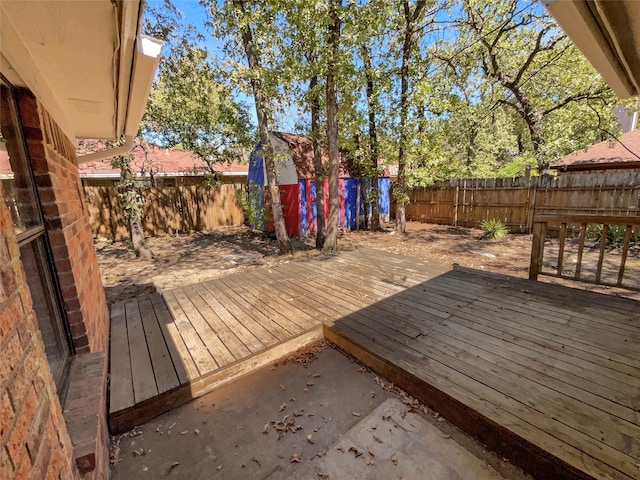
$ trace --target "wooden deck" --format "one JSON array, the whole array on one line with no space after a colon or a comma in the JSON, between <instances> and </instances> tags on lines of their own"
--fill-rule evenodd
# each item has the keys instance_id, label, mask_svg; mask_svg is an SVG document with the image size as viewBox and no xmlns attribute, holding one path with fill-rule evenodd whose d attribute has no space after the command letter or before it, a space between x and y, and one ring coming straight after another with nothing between
<instances>
[{"instance_id":1,"label":"wooden deck","mask_svg":"<svg viewBox=\"0 0 640 480\"><path fill-rule=\"evenodd\" d=\"M165 293L142 298L114 306L112 313L110 426L119 431L203 393L322 335L418 398L510 460L540 478L576 478L625 479L640 478L640 306L638 302L543 283L443 265L368 249L360 249L269 268L265 267Z\"/></svg>"}]
</instances>

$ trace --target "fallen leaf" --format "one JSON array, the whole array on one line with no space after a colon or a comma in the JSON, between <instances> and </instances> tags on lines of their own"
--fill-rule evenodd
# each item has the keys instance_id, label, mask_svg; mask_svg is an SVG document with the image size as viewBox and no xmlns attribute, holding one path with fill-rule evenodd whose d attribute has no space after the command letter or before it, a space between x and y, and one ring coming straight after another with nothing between
<instances>
[{"instance_id":1,"label":"fallen leaf","mask_svg":"<svg viewBox=\"0 0 640 480\"><path fill-rule=\"evenodd\" d=\"M346 452L345 451L343 447L339 446L340 447L335 448L342 453Z\"/></svg>"},{"instance_id":2,"label":"fallen leaf","mask_svg":"<svg viewBox=\"0 0 640 480\"><path fill-rule=\"evenodd\" d=\"M270 425L270 423L265 423L261 431L264 434L268 434L268 430Z\"/></svg>"},{"instance_id":3,"label":"fallen leaf","mask_svg":"<svg viewBox=\"0 0 640 480\"><path fill-rule=\"evenodd\" d=\"M285 390L285 386L282 384L280 384L280 388L283 392Z\"/></svg>"},{"instance_id":4,"label":"fallen leaf","mask_svg":"<svg viewBox=\"0 0 640 480\"><path fill-rule=\"evenodd\" d=\"M175 461L176 462L173 462L169 468L170 472L172 470L179 465L179 462Z\"/></svg>"},{"instance_id":5,"label":"fallen leaf","mask_svg":"<svg viewBox=\"0 0 640 480\"><path fill-rule=\"evenodd\" d=\"M222 469L222 467L224 466L220 465L216 468L217 471L218 469L218 471Z\"/></svg>"},{"instance_id":6,"label":"fallen leaf","mask_svg":"<svg viewBox=\"0 0 640 480\"><path fill-rule=\"evenodd\" d=\"M315 374L314 373L313 378L316 378L321 377L321 374Z\"/></svg>"},{"instance_id":7,"label":"fallen leaf","mask_svg":"<svg viewBox=\"0 0 640 480\"><path fill-rule=\"evenodd\" d=\"M370 457L366 457L365 459L365 463L368 465L374 465L375 463L374 459Z\"/></svg>"},{"instance_id":8,"label":"fallen leaf","mask_svg":"<svg viewBox=\"0 0 640 480\"><path fill-rule=\"evenodd\" d=\"M367 450L369 454L371 457L375 457L375 455L374 455L369 447L367 447Z\"/></svg>"},{"instance_id":9,"label":"fallen leaf","mask_svg":"<svg viewBox=\"0 0 640 480\"><path fill-rule=\"evenodd\" d=\"M360 367L358 370L359 373L363 373L367 372L367 368L365 367Z\"/></svg>"},{"instance_id":10,"label":"fallen leaf","mask_svg":"<svg viewBox=\"0 0 640 480\"><path fill-rule=\"evenodd\" d=\"M398 461L396 456L395 458L395 455L391 457L391 460L394 465L397 465Z\"/></svg>"},{"instance_id":11,"label":"fallen leaf","mask_svg":"<svg viewBox=\"0 0 640 480\"><path fill-rule=\"evenodd\" d=\"M190 432L187 430L184 431L182 431L178 434L183 435L184 435Z\"/></svg>"},{"instance_id":12,"label":"fallen leaf","mask_svg":"<svg viewBox=\"0 0 640 480\"><path fill-rule=\"evenodd\" d=\"M383 442L380 438L375 435L373 435L374 440L378 443L382 444Z\"/></svg>"},{"instance_id":13,"label":"fallen leaf","mask_svg":"<svg viewBox=\"0 0 640 480\"><path fill-rule=\"evenodd\" d=\"M144 448L139 448L134 450L134 455L137 456L141 456L146 455L146 452Z\"/></svg>"},{"instance_id":14,"label":"fallen leaf","mask_svg":"<svg viewBox=\"0 0 640 480\"><path fill-rule=\"evenodd\" d=\"M362 452L358 451L354 446L350 447L348 451L354 453L354 458L358 458L358 457L362 456Z\"/></svg>"},{"instance_id":15,"label":"fallen leaf","mask_svg":"<svg viewBox=\"0 0 640 480\"><path fill-rule=\"evenodd\" d=\"M318 472L318 477L322 479L328 479L329 477L329 475L327 473L323 472Z\"/></svg>"},{"instance_id":16,"label":"fallen leaf","mask_svg":"<svg viewBox=\"0 0 640 480\"><path fill-rule=\"evenodd\" d=\"M279 410L279 412L281 412L286 409L286 404L287 403L283 402L280 407Z\"/></svg>"},{"instance_id":17,"label":"fallen leaf","mask_svg":"<svg viewBox=\"0 0 640 480\"><path fill-rule=\"evenodd\" d=\"M361 413L357 412L353 411L355 412L352 412L352 415L356 417L361 417Z\"/></svg>"},{"instance_id":18,"label":"fallen leaf","mask_svg":"<svg viewBox=\"0 0 640 480\"><path fill-rule=\"evenodd\" d=\"M326 456L327 452L326 449L321 449L323 450L318 450L315 455L316 457L320 458Z\"/></svg>"},{"instance_id":19,"label":"fallen leaf","mask_svg":"<svg viewBox=\"0 0 640 480\"><path fill-rule=\"evenodd\" d=\"M291 458L290 461L290 463L299 463L301 460L301 453L294 453Z\"/></svg>"},{"instance_id":20,"label":"fallen leaf","mask_svg":"<svg viewBox=\"0 0 640 480\"><path fill-rule=\"evenodd\" d=\"M299 417L304 415L304 410L300 410L302 411L295 412L292 414L296 417Z\"/></svg>"},{"instance_id":21,"label":"fallen leaf","mask_svg":"<svg viewBox=\"0 0 640 480\"><path fill-rule=\"evenodd\" d=\"M200 432L199 429L194 429L194 434L199 435Z\"/></svg>"},{"instance_id":22,"label":"fallen leaf","mask_svg":"<svg viewBox=\"0 0 640 480\"><path fill-rule=\"evenodd\" d=\"M310 381L305 384L309 387L310 387L315 385L315 382L311 381Z\"/></svg>"},{"instance_id":23,"label":"fallen leaf","mask_svg":"<svg viewBox=\"0 0 640 480\"><path fill-rule=\"evenodd\" d=\"M451 435L447 434L442 436L446 439L452 438L451 437Z\"/></svg>"},{"instance_id":24,"label":"fallen leaf","mask_svg":"<svg viewBox=\"0 0 640 480\"><path fill-rule=\"evenodd\" d=\"M312 444L316 443L312 440L312 434L308 434L306 437L307 442L311 444Z\"/></svg>"}]
</instances>

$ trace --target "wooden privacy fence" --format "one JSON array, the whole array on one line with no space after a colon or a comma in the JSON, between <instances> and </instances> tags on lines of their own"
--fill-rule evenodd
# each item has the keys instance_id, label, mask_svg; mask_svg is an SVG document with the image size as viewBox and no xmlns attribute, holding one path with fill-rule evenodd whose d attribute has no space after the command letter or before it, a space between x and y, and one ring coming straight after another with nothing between
<instances>
[{"instance_id":1,"label":"wooden privacy fence","mask_svg":"<svg viewBox=\"0 0 640 480\"><path fill-rule=\"evenodd\" d=\"M244 216L236 198L236 188L231 184L210 187L200 186L186 186L155 188L139 188L140 193L144 201L143 210L143 228L146 235L172 234L177 232L206 231L222 226L241 225L244 221ZM123 210L118 192L115 187L83 186L84 192L92 230L94 237L115 240L129 239L129 226L123 215Z\"/></svg>"},{"instance_id":2,"label":"wooden privacy fence","mask_svg":"<svg viewBox=\"0 0 640 480\"><path fill-rule=\"evenodd\" d=\"M500 219L513 233L528 233L532 231L534 214L589 214L605 216L640 216L640 172L607 174L580 174L562 175L556 178L550 176L532 177L451 180L431 187L413 189L410 193L410 201L406 206L406 219L424 222L478 228L484 219ZM547 231L558 232L561 225L549 223Z\"/></svg>"}]
</instances>

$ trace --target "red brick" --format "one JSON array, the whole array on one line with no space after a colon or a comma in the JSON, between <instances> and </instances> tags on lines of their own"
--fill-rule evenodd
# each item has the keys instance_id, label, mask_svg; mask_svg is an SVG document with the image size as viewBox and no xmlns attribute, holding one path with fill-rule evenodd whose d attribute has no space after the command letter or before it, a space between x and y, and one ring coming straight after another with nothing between
<instances>
[{"instance_id":1,"label":"red brick","mask_svg":"<svg viewBox=\"0 0 640 480\"><path fill-rule=\"evenodd\" d=\"M0 388L6 388L10 378L22 359L23 351L18 335L14 332L2 346L2 351L0 352L2 360L0 363Z\"/></svg>"},{"instance_id":2,"label":"red brick","mask_svg":"<svg viewBox=\"0 0 640 480\"><path fill-rule=\"evenodd\" d=\"M7 449L4 447L0 447L0 478L14 478L14 468L8 453Z\"/></svg>"},{"instance_id":3,"label":"red brick","mask_svg":"<svg viewBox=\"0 0 640 480\"><path fill-rule=\"evenodd\" d=\"M5 436L9 431L15 417L15 414L12 406L7 392L3 391L0 400L0 445L3 445L5 442Z\"/></svg>"},{"instance_id":4,"label":"red brick","mask_svg":"<svg viewBox=\"0 0 640 480\"><path fill-rule=\"evenodd\" d=\"M6 292L13 292L17 290L19 280L17 278L12 266L8 268L3 269L0 273L0 280L3 284L4 288Z\"/></svg>"},{"instance_id":5,"label":"red brick","mask_svg":"<svg viewBox=\"0 0 640 480\"><path fill-rule=\"evenodd\" d=\"M20 320L23 318L24 314L22 307L22 302L20 296L14 294L9 301L0 306L0 346L8 336L14 329ZM6 289L7 292L15 292L15 289L13 290Z\"/></svg>"}]
</instances>

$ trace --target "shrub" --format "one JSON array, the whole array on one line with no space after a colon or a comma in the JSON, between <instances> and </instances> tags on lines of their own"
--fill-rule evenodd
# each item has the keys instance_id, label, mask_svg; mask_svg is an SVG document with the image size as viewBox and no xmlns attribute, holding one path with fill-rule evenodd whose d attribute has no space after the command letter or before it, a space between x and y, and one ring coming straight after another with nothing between
<instances>
[{"instance_id":1,"label":"shrub","mask_svg":"<svg viewBox=\"0 0 640 480\"><path fill-rule=\"evenodd\" d=\"M502 239L508 233L508 229L503 222L497 219L486 219L482 221L480 228L484 231L483 238L487 239L496 240Z\"/></svg>"},{"instance_id":2,"label":"shrub","mask_svg":"<svg viewBox=\"0 0 640 480\"><path fill-rule=\"evenodd\" d=\"M250 200L249 192L242 190L236 190L236 198L240 207L241 207L245 216L245 223L249 225L252 228L261 229L267 215L266 214L264 206L257 204L255 200Z\"/></svg>"}]
</instances>

